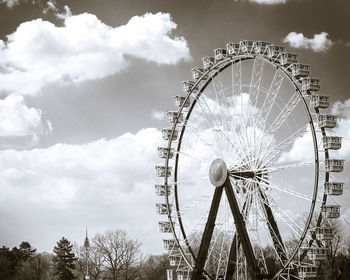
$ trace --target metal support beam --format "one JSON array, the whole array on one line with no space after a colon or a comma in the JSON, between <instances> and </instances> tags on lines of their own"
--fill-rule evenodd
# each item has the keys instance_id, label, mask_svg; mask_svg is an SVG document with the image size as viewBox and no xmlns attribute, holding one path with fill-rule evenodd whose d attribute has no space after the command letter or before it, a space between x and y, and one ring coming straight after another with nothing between
<instances>
[{"instance_id":1,"label":"metal support beam","mask_svg":"<svg viewBox=\"0 0 350 280\"><path fill-rule=\"evenodd\" d=\"M213 232L215 226L215 222L218 211L223 190L222 186L214 188L215 190L213 198L208 217L206 225L203 234L196 261L196 264L192 274L192 280L198 280L203 279L203 271L208 252L209 247Z\"/></svg>"},{"instance_id":2,"label":"metal support beam","mask_svg":"<svg viewBox=\"0 0 350 280\"><path fill-rule=\"evenodd\" d=\"M265 211L266 216L267 220L267 224L273 243L278 255L279 255L279 260L282 266L288 259L286 253L285 247L280 234L279 229L276 222L271 209L269 203L268 199L266 195L261 189L259 186L259 194L263 202L262 204Z\"/></svg>"},{"instance_id":3,"label":"metal support beam","mask_svg":"<svg viewBox=\"0 0 350 280\"><path fill-rule=\"evenodd\" d=\"M227 197L234 219L237 232L247 261L248 267L249 272L253 280L257 280L262 279L260 272L254 253L245 224L242 213L241 212L237 200L233 191L229 176L227 176L226 180L223 186L225 190Z\"/></svg>"},{"instance_id":4,"label":"metal support beam","mask_svg":"<svg viewBox=\"0 0 350 280\"><path fill-rule=\"evenodd\" d=\"M232 240L231 247L229 252L229 256L227 265L226 269L225 280L232 280L233 278L233 276L236 270L237 256L237 250L239 249L240 245L239 239L236 232L234 235L233 242ZM248 205L250 205L250 203L247 204L247 200L250 199L251 201L252 197L250 196L249 198L247 195L247 198L243 206L243 212L245 216L248 214L249 210L247 206Z\"/></svg>"}]
</instances>

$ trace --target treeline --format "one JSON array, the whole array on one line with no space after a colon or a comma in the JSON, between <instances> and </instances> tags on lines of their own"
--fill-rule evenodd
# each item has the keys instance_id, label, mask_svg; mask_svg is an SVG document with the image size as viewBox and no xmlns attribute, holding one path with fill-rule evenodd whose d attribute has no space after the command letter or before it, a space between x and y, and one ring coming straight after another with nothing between
<instances>
[{"instance_id":1,"label":"treeline","mask_svg":"<svg viewBox=\"0 0 350 280\"><path fill-rule=\"evenodd\" d=\"M27 242L23 242L17 247L10 249L4 245L0 250L0 280L6 280L79 280L83 280L88 272L91 280L167 280L166 270L170 268L167 255L144 256L141 251L141 245L139 241L131 239L124 230L116 230L96 234L88 243L87 239L84 245L73 244L63 236L53 249L53 254L47 253L39 253ZM328 245L327 258L318 262L318 280L333 280L350 279L350 240L344 233L338 223L335 237ZM272 277L280 266L273 256L273 248L268 247L263 249L268 270Z\"/></svg>"},{"instance_id":2,"label":"treeline","mask_svg":"<svg viewBox=\"0 0 350 280\"><path fill-rule=\"evenodd\" d=\"M88 264L88 273L91 280L166 280L166 270L170 267L167 255L148 256L144 256L141 251L141 243L130 238L124 230L116 230L114 231L108 231L103 234L99 233L94 236L88 245L88 262L86 260L86 248L72 243L64 237L61 238L53 249L54 254L46 253L37 253L30 243L24 241L17 247L11 249L5 246L0 249L0 280L62 280L85 279Z\"/></svg>"}]
</instances>

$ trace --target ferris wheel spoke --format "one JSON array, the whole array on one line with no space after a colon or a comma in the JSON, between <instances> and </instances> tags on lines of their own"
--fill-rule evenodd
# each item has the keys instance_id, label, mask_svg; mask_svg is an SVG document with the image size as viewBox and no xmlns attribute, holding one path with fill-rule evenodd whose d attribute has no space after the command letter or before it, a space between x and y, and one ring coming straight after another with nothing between
<instances>
[{"instance_id":1,"label":"ferris wheel spoke","mask_svg":"<svg viewBox=\"0 0 350 280\"><path fill-rule=\"evenodd\" d=\"M211 143L208 143L205 139L201 138L204 136L202 136L203 132L200 132L197 128L193 126L188 124L188 123L181 122L181 124L190 130L191 130L196 137L196 145L198 140L200 140L204 145L209 146L213 153L219 155L221 152L217 149L219 148ZM195 157L188 154L187 155L189 156L195 159L196 159ZM180 153L179 151L176 153ZM201 159L196 158L199 160ZM183 154L185 154L184 152Z\"/></svg>"},{"instance_id":2,"label":"ferris wheel spoke","mask_svg":"<svg viewBox=\"0 0 350 280\"><path fill-rule=\"evenodd\" d=\"M220 115L221 119L221 126L223 131L222 131L225 135L225 120L224 122L225 117L223 116L223 112L222 105L219 100L219 98L216 87L216 81L215 77L213 77L211 78L212 82L213 90L214 91L217 104L217 105L219 108ZM221 86L222 88L222 85Z\"/></svg>"},{"instance_id":3,"label":"ferris wheel spoke","mask_svg":"<svg viewBox=\"0 0 350 280\"><path fill-rule=\"evenodd\" d=\"M252 113L251 111L251 107L255 105L257 99L257 95L259 91L260 87L261 78L262 74L262 70L264 65L264 61L260 59L255 59L253 63L253 68L251 73L251 77L250 81L247 101L245 113L244 111L245 107L244 109L243 91L240 92L241 100L241 112L243 120L243 131L247 133L247 129L248 125L252 118L251 117ZM246 137L249 142L249 138L247 134ZM241 134L242 132L242 127L241 129ZM243 117L243 116L247 116L248 117ZM250 104L251 102L252 106Z\"/></svg>"},{"instance_id":4,"label":"ferris wheel spoke","mask_svg":"<svg viewBox=\"0 0 350 280\"><path fill-rule=\"evenodd\" d=\"M314 162L301 162L292 164L285 165L273 166L265 168L255 170L251 170L257 173L259 173L266 174L283 170L294 168L306 167L307 166L313 165L316 163Z\"/></svg>"},{"instance_id":5,"label":"ferris wheel spoke","mask_svg":"<svg viewBox=\"0 0 350 280\"><path fill-rule=\"evenodd\" d=\"M262 76L264 65L265 63L263 59L255 59L253 65L253 66L249 88L248 104L247 105L248 117L246 121L245 127L249 126L253 125L253 133L254 135L252 140L253 142L251 146L255 147L256 143L258 142L255 136L256 132L255 129L257 126L257 119L252 117L258 98ZM251 154L254 159L256 156L256 149L254 149ZM252 138L247 135L247 139Z\"/></svg>"},{"instance_id":6,"label":"ferris wheel spoke","mask_svg":"<svg viewBox=\"0 0 350 280\"><path fill-rule=\"evenodd\" d=\"M242 73L241 64L241 60L240 60L236 63L235 63L232 62L231 70L232 68L231 79L232 88L233 92L232 93L234 98L236 93L238 94L242 93Z\"/></svg>"},{"instance_id":7,"label":"ferris wheel spoke","mask_svg":"<svg viewBox=\"0 0 350 280\"><path fill-rule=\"evenodd\" d=\"M181 180L172 182L173 183L168 183L169 186L180 185L185 184L192 183L200 181L209 181L209 180L208 176L204 177L200 177L196 178L186 179Z\"/></svg>"},{"instance_id":8,"label":"ferris wheel spoke","mask_svg":"<svg viewBox=\"0 0 350 280\"><path fill-rule=\"evenodd\" d=\"M223 132L226 136L227 139L229 134L225 134L225 127L228 126L227 128L228 132L234 130L234 127L232 127L232 117L226 100L225 91L223 87L221 78L220 74L215 77L212 78L212 84L214 89L215 95L220 111L222 122L222 128ZM230 148L235 148L235 147L226 141L225 149L226 153L228 153ZM219 95L218 91L221 92L222 98L222 102L219 101Z\"/></svg>"},{"instance_id":9,"label":"ferris wheel spoke","mask_svg":"<svg viewBox=\"0 0 350 280\"><path fill-rule=\"evenodd\" d=\"M236 113L236 108L237 110L239 105L236 99L235 92L241 93L242 86L240 62L238 62L236 68L238 69L237 74L234 70L234 67L232 67L232 93L233 99L232 97L233 102L232 107L233 113L231 113L226 100L225 90L222 85L222 82L219 74L213 81L220 78L220 81L213 83L217 102L221 111L223 106L225 107L228 123L227 123L229 130L233 132L235 136L235 140L236 139L240 140L236 143L240 145L233 145L231 141L228 141L229 143L227 151L229 151L230 146L232 150L231 152L238 153L241 157L245 157L240 150L247 152L246 148L246 144L242 140L240 134L246 130L242 125L240 128L240 133L237 133L236 128L235 120L238 115L238 118L243 118L243 103L242 98L240 104L241 108L240 110L240 114ZM221 105L215 84L220 85L220 91L222 94L223 101L223 105ZM222 113L224 124L225 122L226 117ZM242 121L245 123L245 120ZM228 139L228 137L225 138Z\"/></svg>"},{"instance_id":10,"label":"ferris wheel spoke","mask_svg":"<svg viewBox=\"0 0 350 280\"><path fill-rule=\"evenodd\" d=\"M211 130L213 134L220 151L224 150L222 146L221 139L225 140L233 148L236 152L240 152L238 150L232 142L222 130L217 120L214 116L214 115L210 109L208 103L205 99L203 94L202 93L202 98L204 103L201 105L201 99L196 99L201 109L203 115L206 119ZM205 108L207 108L207 112L209 112L211 116L214 123L211 123L209 119L208 120L207 115L204 110L203 106L205 103ZM222 157L222 152L220 152L220 156ZM218 138L218 134L222 136Z\"/></svg>"},{"instance_id":11,"label":"ferris wheel spoke","mask_svg":"<svg viewBox=\"0 0 350 280\"><path fill-rule=\"evenodd\" d=\"M250 85L249 90L249 96L252 101L252 104L254 107L257 101L261 83L263 71L265 63L266 62L262 59L255 59L253 64L253 68L252 72Z\"/></svg>"},{"instance_id":12,"label":"ferris wheel spoke","mask_svg":"<svg viewBox=\"0 0 350 280\"><path fill-rule=\"evenodd\" d=\"M213 114L204 98L203 94L201 97L201 99L197 99L196 97L197 103L198 103L201 110L201 112L208 124L209 128L211 131L213 135L215 141L218 148L218 152L221 157L222 157L222 149L220 139L218 139L218 136L216 132L219 132L223 134L219 125L217 122L217 121ZM211 115L211 121L208 117L208 114ZM206 114L204 108L208 109ZM202 98L203 100L203 104L201 104L202 102ZM214 123L210 122L213 121Z\"/></svg>"},{"instance_id":13,"label":"ferris wheel spoke","mask_svg":"<svg viewBox=\"0 0 350 280\"><path fill-rule=\"evenodd\" d=\"M243 91L242 87L243 85L242 78L241 59L240 61L236 63L232 63L231 69L232 69L231 77L232 91L232 95L234 116L238 116L237 117L232 119L233 123L232 127L236 137L239 139L239 143L241 147L246 154L248 154L246 144L243 140L242 142L241 136L246 130L246 120L244 120L244 116L243 111L244 113L243 96ZM240 130L238 134L235 128L236 126L235 119L237 118L243 120L240 122L244 124L239 128ZM237 98L236 96L240 96L241 101L239 105ZM249 101L248 99L248 103L249 105ZM240 104L240 109L239 107ZM245 155L244 158L246 157Z\"/></svg>"},{"instance_id":14,"label":"ferris wheel spoke","mask_svg":"<svg viewBox=\"0 0 350 280\"><path fill-rule=\"evenodd\" d=\"M196 157L188 153L180 151L177 151L174 153L185 156L186 157L188 157L195 160L203 163L209 166L210 162L207 160Z\"/></svg>"},{"instance_id":15,"label":"ferris wheel spoke","mask_svg":"<svg viewBox=\"0 0 350 280\"><path fill-rule=\"evenodd\" d=\"M267 151L262 157L261 161L263 166L265 166L269 163L280 154L280 152L284 150L285 148L294 143L295 143L296 140L301 138L309 132L309 124L306 124L306 125L302 127L292 134L280 142L276 145L267 149Z\"/></svg>"},{"instance_id":16,"label":"ferris wheel spoke","mask_svg":"<svg viewBox=\"0 0 350 280\"><path fill-rule=\"evenodd\" d=\"M265 125L272 109L273 105L275 104L275 100L279 92L283 82L284 78L283 72L278 69L278 70L275 71L274 76L271 82L270 86L266 95L257 119L263 118L262 119L262 121Z\"/></svg>"},{"instance_id":17,"label":"ferris wheel spoke","mask_svg":"<svg viewBox=\"0 0 350 280\"><path fill-rule=\"evenodd\" d=\"M293 111L298 104L301 99L301 98L298 91L296 91L293 95L289 100L286 105L282 108L280 113L279 114L270 126L266 131L265 135L272 134L274 134L281 126Z\"/></svg>"},{"instance_id":18,"label":"ferris wheel spoke","mask_svg":"<svg viewBox=\"0 0 350 280\"><path fill-rule=\"evenodd\" d=\"M267 135L267 133L264 133L266 126L266 124L276 98L279 92L284 79L284 75L282 73L278 68L275 72L269 88L266 94L260 111L259 112L258 117L255 119L258 120L262 119L261 120L262 127L261 128L264 134ZM259 141L258 146L258 154L260 153L263 146L263 141ZM255 123L255 125L257 125L257 121Z\"/></svg>"},{"instance_id":19,"label":"ferris wheel spoke","mask_svg":"<svg viewBox=\"0 0 350 280\"><path fill-rule=\"evenodd\" d=\"M312 197L299 192L295 191L290 188L285 187L277 185L272 185L266 180L262 178L258 183L268 188L275 189L293 196L304 199L308 201L313 201L313 199ZM322 200L318 199L317 200L318 202L322 202ZM252 179L247 179L250 180Z\"/></svg>"},{"instance_id":20,"label":"ferris wheel spoke","mask_svg":"<svg viewBox=\"0 0 350 280\"><path fill-rule=\"evenodd\" d=\"M222 130L213 114L209 108L208 104L204 99L204 102L209 110L207 111L210 111L215 124L211 124L209 120L206 116L199 100L198 98L197 101L199 105L202 110L203 114L205 117L214 135L217 144L221 150L224 150L224 148L223 148L220 140L221 138L227 142L235 151L239 153L238 148L235 147L235 146L229 138ZM218 137L217 133L221 135L221 137ZM222 152L220 152L220 156L223 157L222 154ZM215 126L215 130L214 128Z\"/></svg>"}]
</instances>

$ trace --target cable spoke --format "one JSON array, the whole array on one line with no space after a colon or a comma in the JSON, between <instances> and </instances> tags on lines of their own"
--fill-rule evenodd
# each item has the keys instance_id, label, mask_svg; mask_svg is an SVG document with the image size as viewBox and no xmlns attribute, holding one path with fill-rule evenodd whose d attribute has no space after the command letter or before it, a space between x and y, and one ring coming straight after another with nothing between
<instances>
[{"instance_id":1,"label":"cable spoke","mask_svg":"<svg viewBox=\"0 0 350 280\"><path fill-rule=\"evenodd\" d=\"M288 102L281 111L274 121L267 130L265 134L267 135L270 134L274 134L281 126L295 108L301 99L301 98L298 92L296 90L295 92Z\"/></svg>"}]
</instances>

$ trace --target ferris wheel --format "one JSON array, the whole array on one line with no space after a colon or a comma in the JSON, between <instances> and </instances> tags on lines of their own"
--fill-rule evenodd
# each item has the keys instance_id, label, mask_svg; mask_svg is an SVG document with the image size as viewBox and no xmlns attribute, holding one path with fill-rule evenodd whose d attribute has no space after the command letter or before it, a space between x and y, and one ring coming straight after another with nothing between
<instances>
[{"instance_id":1,"label":"ferris wheel","mask_svg":"<svg viewBox=\"0 0 350 280\"><path fill-rule=\"evenodd\" d=\"M285 48L261 41L240 41L214 50L214 57L203 57L203 68L192 68L193 80L183 82L184 95L174 95L176 110L166 112L171 126L162 130L162 135L166 142L163 147L158 147L159 157L165 161L155 167L159 182L154 186L159 200L155 207L162 218L158 227L164 235L164 249L168 251L171 268L167 272L168 280L196 279L314 279L317 274L317 262L326 258L328 246L334 235L333 220L340 216L340 208L335 197L343 193L343 183L336 179L337 172L343 171L344 161L333 156L331 150L341 149L341 137L334 135L331 129L336 127L337 117L328 113L329 96L319 94L321 83L319 79L310 77L310 65L299 63L296 54L287 52Z\"/></svg>"}]
</instances>

